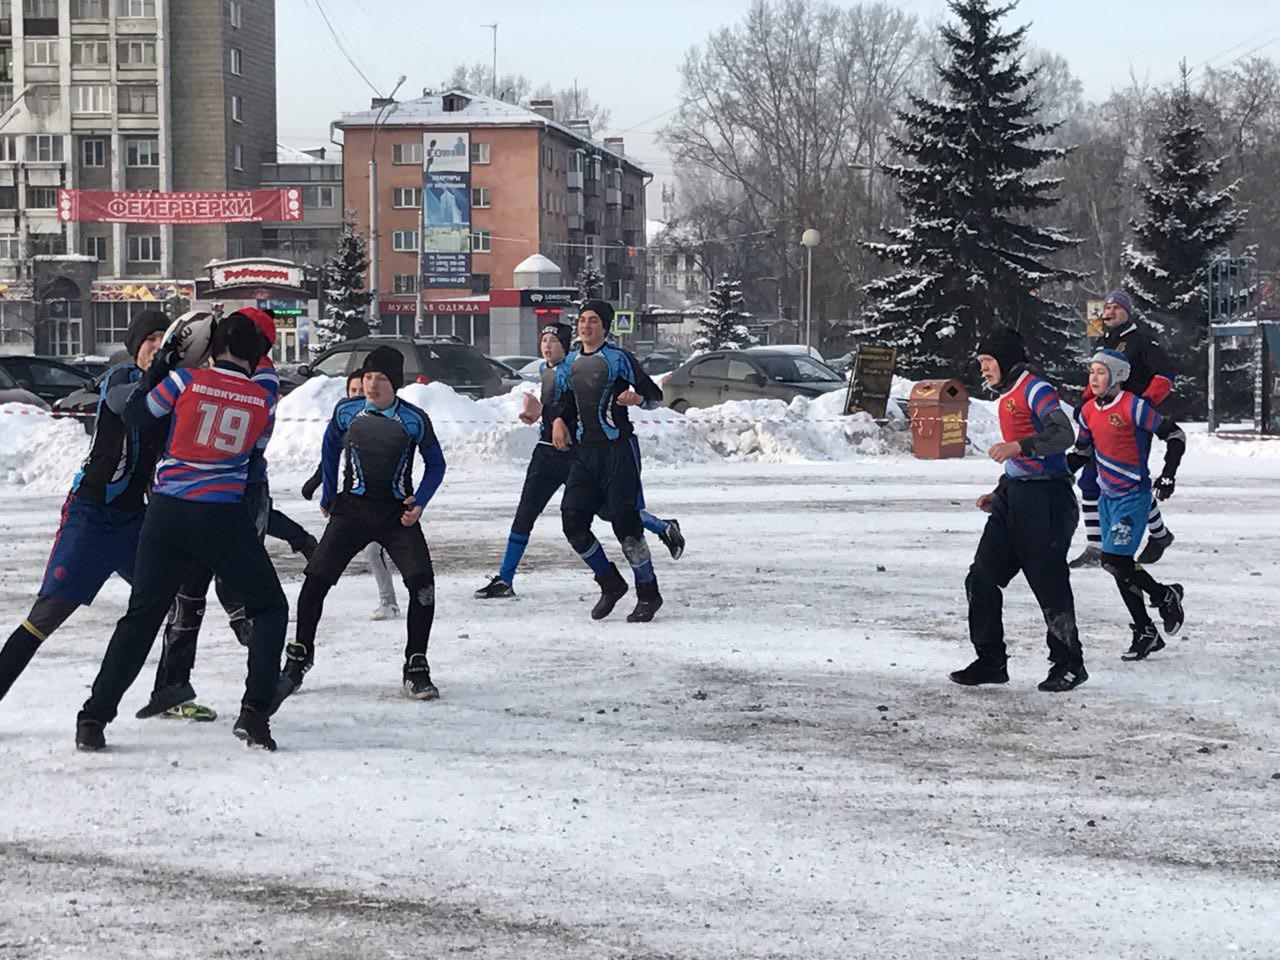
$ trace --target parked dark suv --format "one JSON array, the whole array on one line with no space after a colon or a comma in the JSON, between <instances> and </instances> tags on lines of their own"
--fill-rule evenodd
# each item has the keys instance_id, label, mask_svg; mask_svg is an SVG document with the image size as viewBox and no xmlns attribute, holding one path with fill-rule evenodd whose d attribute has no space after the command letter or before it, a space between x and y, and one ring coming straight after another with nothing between
<instances>
[{"instance_id":1,"label":"parked dark suv","mask_svg":"<svg viewBox=\"0 0 1280 960\"><path fill-rule=\"evenodd\" d=\"M789 403L796 395L812 398L847 386L842 377L823 363L809 356L761 347L744 350L713 351L696 356L671 374L664 387L664 404L679 412L694 407L708 407L730 400L780 399Z\"/></svg>"},{"instance_id":2,"label":"parked dark suv","mask_svg":"<svg viewBox=\"0 0 1280 960\"><path fill-rule=\"evenodd\" d=\"M80 389L88 387L93 383L94 376L77 367L59 360L40 356L12 355L0 357L0 365L23 388L39 396L48 403L53 403Z\"/></svg>"},{"instance_id":3,"label":"parked dark suv","mask_svg":"<svg viewBox=\"0 0 1280 960\"><path fill-rule=\"evenodd\" d=\"M505 392L498 372L478 349L452 337L423 337L371 336L340 343L321 354L311 363L300 366L297 371L301 377L320 375L343 377L359 369L370 352L381 345L398 349L404 357L405 383L443 382L459 393L478 399L500 395Z\"/></svg>"}]
</instances>

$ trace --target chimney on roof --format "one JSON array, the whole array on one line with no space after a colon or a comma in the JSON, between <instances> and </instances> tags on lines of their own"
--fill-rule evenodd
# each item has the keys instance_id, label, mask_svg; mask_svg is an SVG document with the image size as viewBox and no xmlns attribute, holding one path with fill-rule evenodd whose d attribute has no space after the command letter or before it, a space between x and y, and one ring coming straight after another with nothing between
<instances>
[{"instance_id":1,"label":"chimney on roof","mask_svg":"<svg viewBox=\"0 0 1280 960\"><path fill-rule=\"evenodd\" d=\"M623 137L606 137L603 141L604 147L619 155L625 155L625 143Z\"/></svg>"},{"instance_id":2,"label":"chimney on roof","mask_svg":"<svg viewBox=\"0 0 1280 960\"><path fill-rule=\"evenodd\" d=\"M377 97L371 98L371 105L370 109L375 111L383 108L394 102L393 98Z\"/></svg>"},{"instance_id":3,"label":"chimney on roof","mask_svg":"<svg viewBox=\"0 0 1280 960\"><path fill-rule=\"evenodd\" d=\"M554 120L554 101L551 99L535 99L530 101L529 106L530 110L548 120Z\"/></svg>"},{"instance_id":4,"label":"chimney on roof","mask_svg":"<svg viewBox=\"0 0 1280 960\"><path fill-rule=\"evenodd\" d=\"M567 121L566 126L572 131L580 135L586 139L590 139L591 135L591 130L590 121L585 118L575 118Z\"/></svg>"},{"instance_id":5,"label":"chimney on roof","mask_svg":"<svg viewBox=\"0 0 1280 960\"><path fill-rule=\"evenodd\" d=\"M322 161L325 159L326 150L323 146L314 148L304 149L302 152L307 155Z\"/></svg>"}]
</instances>

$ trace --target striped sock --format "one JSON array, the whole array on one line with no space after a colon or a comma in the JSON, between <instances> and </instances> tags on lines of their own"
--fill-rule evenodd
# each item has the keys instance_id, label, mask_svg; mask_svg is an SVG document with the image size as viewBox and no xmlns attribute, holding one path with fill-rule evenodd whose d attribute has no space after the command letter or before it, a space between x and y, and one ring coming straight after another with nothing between
<instances>
[{"instance_id":1,"label":"striped sock","mask_svg":"<svg viewBox=\"0 0 1280 960\"><path fill-rule=\"evenodd\" d=\"M513 583L517 568L529 541L529 537L512 531L509 535L503 562L498 575L502 581L509 585Z\"/></svg>"},{"instance_id":2,"label":"striped sock","mask_svg":"<svg viewBox=\"0 0 1280 960\"><path fill-rule=\"evenodd\" d=\"M1151 502L1148 518L1148 531L1150 538L1157 539L1164 537L1167 533L1158 501L1153 496Z\"/></svg>"},{"instance_id":3,"label":"striped sock","mask_svg":"<svg viewBox=\"0 0 1280 960\"><path fill-rule=\"evenodd\" d=\"M1098 511L1098 500L1082 498L1082 509L1087 540L1090 545L1100 544L1102 539Z\"/></svg>"},{"instance_id":4,"label":"striped sock","mask_svg":"<svg viewBox=\"0 0 1280 960\"><path fill-rule=\"evenodd\" d=\"M580 552L580 556L597 578L608 574L611 564L597 538L592 537L590 547L584 552Z\"/></svg>"}]
</instances>

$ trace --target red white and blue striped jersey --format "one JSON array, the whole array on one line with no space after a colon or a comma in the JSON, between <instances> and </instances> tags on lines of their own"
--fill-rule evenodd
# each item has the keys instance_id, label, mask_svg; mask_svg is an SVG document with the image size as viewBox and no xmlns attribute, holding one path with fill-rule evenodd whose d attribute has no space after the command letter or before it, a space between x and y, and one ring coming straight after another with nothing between
<instances>
[{"instance_id":1,"label":"red white and blue striped jersey","mask_svg":"<svg viewBox=\"0 0 1280 960\"><path fill-rule=\"evenodd\" d=\"M1061 409L1057 391L1048 381L1025 369L1007 392L1000 396L997 403L1003 441L1014 442L1038 435L1045 428L1045 419L1053 412ZM1009 478L1019 480L1070 477L1064 452L1040 457L1019 455L1004 462L1005 473Z\"/></svg>"},{"instance_id":2,"label":"red white and blue striped jersey","mask_svg":"<svg viewBox=\"0 0 1280 960\"><path fill-rule=\"evenodd\" d=\"M1130 493L1150 491L1151 487L1148 459L1152 436L1164 421L1150 401L1123 389L1117 397L1100 405L1097 400L1089 400L1080 408L1079 417L1081 427L1077 443L1078 447L1093 446L1099 485L1103 496L1120 497Z\"/></svg>"},{"instance_id":3,"label":"red white and blue striped jersey","mask_svg":"<svg viewBox=\"0 0 1280 960\"><path fill-rule=\"evenodd\" d=\"M273 408L278 400L280 388L280 381L273 362L269 356L263 356L252 378L253 382L261 386L267 391ZM267 483L267 462L263 451L255 451L250 460L247 481L251 483Z\"/></svg>"},{"instance_id":4,"label":"red white and blue striped jersey","mask_svg":"<svg viewBox=\"0 0 1280 960\"><path fill-rule=\"evenodd\" d=\"M265 388L232 364L220 362L213 367L175 370L151 390L146 399L147 410L155 417L172 416L168 438L158 465L152 492L180 499L207 502L239 502L243 497L250 457L266 449L274 422L274 399Z\"/></svg>"}]
</instances>

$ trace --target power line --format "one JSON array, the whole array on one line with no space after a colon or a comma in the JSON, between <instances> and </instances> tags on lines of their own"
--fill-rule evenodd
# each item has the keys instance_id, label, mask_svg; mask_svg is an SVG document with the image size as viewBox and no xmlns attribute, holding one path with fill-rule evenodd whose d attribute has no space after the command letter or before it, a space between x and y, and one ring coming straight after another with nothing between
<instances>
[{"instance_id":1,"label":"power line","mask_svg":"<svg viewBox=\"0 0 1280 960\"><path fill-rule=\"evenodd\" d=\"M325 23L336 45L347 61L360 77L370 88L376 96L380 97L383 95L356 62L353 56L343 43L320 0L303 0L309 5L314 2L315 8Z\"/></svg>"},{"instance_id":2,"label":"power line","mask_svg":"<svg viewBox=\"0 0 1280 960\"><path fill-rule=\"evenodd\" d=\"M1248 37L1243 40L1224 50L1211 56L1191 69L1192 73L1207 65L1214 60L1218 59L1261 37L1280 29L1280 22ZM1247 53L1241 56L1247 56Z\"/></svg>"}]
</instances>

